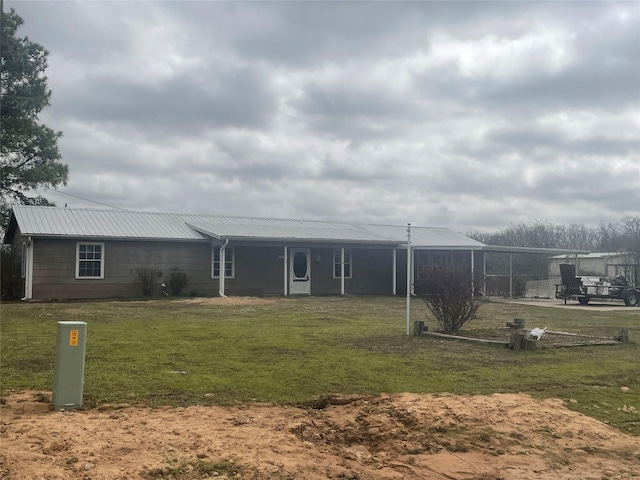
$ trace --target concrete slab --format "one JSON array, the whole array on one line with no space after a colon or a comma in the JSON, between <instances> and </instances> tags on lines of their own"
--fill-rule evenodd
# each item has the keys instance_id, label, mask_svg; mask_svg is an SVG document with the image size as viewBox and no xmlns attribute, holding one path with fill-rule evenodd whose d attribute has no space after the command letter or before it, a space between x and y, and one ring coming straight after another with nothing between
<instances>
[{"instance_id":1,"label":"concrete slab","mask_svg":"<svg viewBox=\"0 0 640 480\"><path fill-rule=\"evenodd\" d=\"M566 306L563 300L551 299L542 299L520 298L515 299L498 297L490 297L489 300L494 302L527 305L533 306L557 308L592 311L611 311L622 310L634 312L640 315L640 307L629 307L624 305L623 301L598 302L593 300L587 305L581 305L576 301L572 300L568 300Z\"/></svg>"}]
</instances>

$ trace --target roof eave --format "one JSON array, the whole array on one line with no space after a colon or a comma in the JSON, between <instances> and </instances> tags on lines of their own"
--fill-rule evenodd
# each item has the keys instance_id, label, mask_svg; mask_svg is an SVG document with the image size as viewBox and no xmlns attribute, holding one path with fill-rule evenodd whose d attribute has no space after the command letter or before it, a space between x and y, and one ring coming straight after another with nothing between
<instances>
[{"instance_id":1,"label":"roof eave","mask_svg":"<svg viewBox=\"0 0 640 480\"><path fill-rule=\"evenodd\" d=\"M568 249L533 247L501 246L500 245L484 245L482 250L487 252L506 253L521 253L544 254L552 255L569 254L587 254L591 252L587 250Z\"/></svg>"},{"instance_id":2,"label":"roof eave","mask_svg":"<svg viewBox=\"0 0 640 480\"><path fill-rule=\"evenodd\" d=\"M326 238L275 237L242 236L236 235L223 235L215 236L211 235L215 238L220 240L241 241L266 242L289 242L312 243L325 243L329 244L333 243L348 244L388 245L398 245L399 243L393 240L360 240L356 239Z\"/></svg>"},{"instance_id":3,"label":"roof eave","mask_svg":"<svg viewBox=\"0 0 640 480\"><path fill-rule=\"evenodd\" d=\"M412 250L443 250L452 251L450 250L459 251L471 251L469 250L478 251L483 250L484 245L425 245L412 245ZM406 249L406 243L399 245Z\"/></svg>"},{"instance_id":4,"label":"roof eave","mask_svg":"<svg viewBox=\"0 0 640 480\"><path fill-rule=\"evenodd\" d=\"M26 237L37 238L60 239L71 239L80 240L87 239L96 240L135 241L165 241L188 242L207 242L210 240L206 237L194 238L178 238L156 237L119 236L93 235L73 234L59 234L33 233L23 232L22 235Z\"/></svg>"}]
</instances>

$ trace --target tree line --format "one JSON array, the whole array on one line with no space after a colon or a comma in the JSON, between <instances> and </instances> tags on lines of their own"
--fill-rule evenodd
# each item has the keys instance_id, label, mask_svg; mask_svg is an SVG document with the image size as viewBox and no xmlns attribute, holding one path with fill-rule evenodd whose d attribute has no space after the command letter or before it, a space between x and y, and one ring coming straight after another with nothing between
<instances>
[{"instance_id":1,"label":"tree line","mask_svg":"<svg viewBox=\"0 0 640 480\"><path fill-rule=\"evenodd\" d=\"M485 244L493 245L586 250L593 252L628 252L640 255L640 216L628 216L617 222L603 222L593 227L578 224L560 225L538 222L513 224L497 232L489 233L470 232L466 235Z\"/></svg>"}]
</instances>

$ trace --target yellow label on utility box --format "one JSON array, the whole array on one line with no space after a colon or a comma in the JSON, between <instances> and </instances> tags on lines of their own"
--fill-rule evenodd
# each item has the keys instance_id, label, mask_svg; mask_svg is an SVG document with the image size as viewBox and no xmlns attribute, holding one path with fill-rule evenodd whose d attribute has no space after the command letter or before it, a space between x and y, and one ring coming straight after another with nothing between
<instances>
[{"instance_id":1,"label":"yellow label on utility box","mask_svg":"<svg viewBox=\"0 0 640 480\"><path fill-rule=\"evenodd\" d=\"M79 334L79 330L70 330L69 345L72 346L77 346L78 344Z\"/></svg>"}]
</instances>

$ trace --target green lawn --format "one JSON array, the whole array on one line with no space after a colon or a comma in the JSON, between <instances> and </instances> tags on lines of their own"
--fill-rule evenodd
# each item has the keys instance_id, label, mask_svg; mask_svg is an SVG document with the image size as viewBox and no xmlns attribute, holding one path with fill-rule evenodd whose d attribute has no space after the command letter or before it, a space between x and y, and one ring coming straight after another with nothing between
<instances>
[{"instance_id":1,"label":"green lawn","mask_svg":"<svg viewBox=\"0 0 640 480\"><path fill-rule=\"evenodd\" d=\"M79 303L6 303L2 305L1 358L2 391L27 389L52 390L56 321L77 320L88 322L85 380L85 405L142 401L150 405L171 404L180 405L241 402L251 400L296 404L335 393L354 394L377 394L381 392L448 392L478 394L498 392L526 392L535 396L573 399L569 407L605 421L625 431L640 435L640 414L622 411L623 404L640 410L640 308L603 312L488 303L480 308L479 317L464 328L472 335L501 328L512 318L526 318L527 326L613 337L621 328L629 328L633 344L540 350L519 353L498 347L406 336L405 299L401 297L314 297L293 299L277 298L264 304L234 305L208 304L173 300ZM412 321L426 319L426 310L419 299L412 300ZM436 330L435 324L428 319L429 329Z\"/></svg>"}]
</instances>

